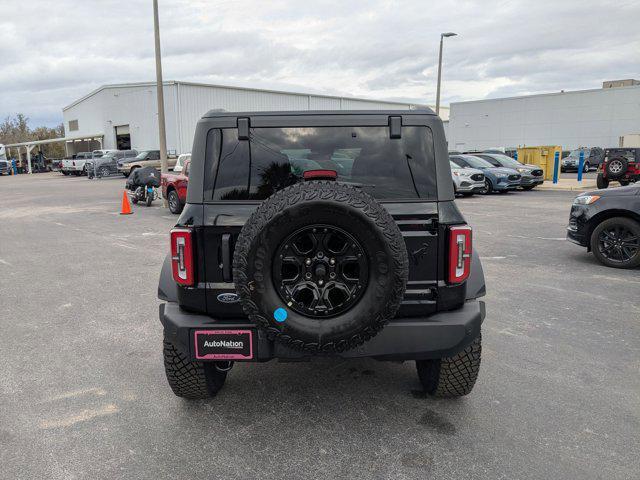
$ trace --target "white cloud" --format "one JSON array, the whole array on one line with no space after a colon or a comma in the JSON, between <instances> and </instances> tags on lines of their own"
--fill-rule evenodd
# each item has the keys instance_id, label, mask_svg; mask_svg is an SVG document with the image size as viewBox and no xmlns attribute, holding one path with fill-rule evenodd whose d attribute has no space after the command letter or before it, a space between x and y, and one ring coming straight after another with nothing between
<instances>
[{"instance_id":1,"label":"white cloud","mask_svg":"<svg viewBox=\"0 0 640 480\"><path fill-rule=\"evenodd\" d=\"M640 33L635 24L640 16L640 5L635 1L620 1L608 4L591 0L553 2L488 0L480 2L460 1L323 0L311 2L295 0L160 0L164 78L260 87L428 102L434 101L439 32L453 30L460 35L446 40L443 80L443 102L550 91L598 87L603 80L640 76ZM60 121L62 107L101 84L151 80L155 77L151 2L119 0L82 1L0 0L0 117L22 111L38 123L54 124Z\"/></svg>"}]
</instances>

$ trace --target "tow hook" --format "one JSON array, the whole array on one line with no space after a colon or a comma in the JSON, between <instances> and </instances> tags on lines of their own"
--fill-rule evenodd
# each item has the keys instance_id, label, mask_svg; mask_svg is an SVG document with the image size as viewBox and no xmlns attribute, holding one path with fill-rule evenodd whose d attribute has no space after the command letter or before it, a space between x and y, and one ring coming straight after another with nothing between
<instances>
[{"instance_id":1,"label":"tow hook","mask_svg":"<svg viewBox=\"0 0 640 480\"><path fill-rule=\"evenodd\" d=\"M228 362L216 362L215 367L219 372L227 372L231 370L235 362L231 361L226 361Z\"/></svg>"}]
</instances>

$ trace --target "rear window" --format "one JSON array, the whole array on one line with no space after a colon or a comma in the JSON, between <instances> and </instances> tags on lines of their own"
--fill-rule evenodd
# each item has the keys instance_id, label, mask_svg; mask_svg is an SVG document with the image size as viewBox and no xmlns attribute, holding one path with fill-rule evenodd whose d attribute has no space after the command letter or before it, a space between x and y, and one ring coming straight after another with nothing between
<instances>
[{"instance_id":1,"label":"rear window","mask_svg":"<svg viewBox=\"0 0 640 480\"><path fill-rule=\"evenodd\" d=\"M400 139L391 139L388 126L374 127L323 127L255 128L250 130L249 141L238 140L237 129L224 129L215 131L221 141L216 143L217 152L206 152L211 166L217 167L212 200L263 200L279 190L302 180L305 171L323 169L336 170L338 181L354 184L378 199L436 199L436 192L432 131L426 127L404 125Z\"/></svg>"}]
</instances>

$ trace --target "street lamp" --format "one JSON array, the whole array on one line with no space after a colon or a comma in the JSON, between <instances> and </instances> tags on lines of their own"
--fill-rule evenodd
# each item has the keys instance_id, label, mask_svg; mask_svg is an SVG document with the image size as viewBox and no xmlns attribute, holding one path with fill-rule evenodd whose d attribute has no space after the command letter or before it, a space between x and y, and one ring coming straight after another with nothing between
<instances>
[{"instance_id":1,"label":"street lamp","mask_svg":"<svg viewBox=\"0 0 640 480\"><path fill-rule=\"evenodd\" d=\"M440 102L441 80L442 61L443 45L443 39L446 37L452 37L458 34L451 32L446 33L442 33L440 37L439 57L438 70L437 86L436 103L436 115L439 115Z\"/></svg>"},{"instance_id":2,"label":"street lamp","mask_svg":"<svg viewBox=\"0 0 640 480\"><path fill-rule=\"evenodd\" d=\"M153 0L154 26L155 53L156 69L157 96L158 110L159 143L161 166L161 172L166 174L168 171L166 140L165 113L164 106L163 83L162 72L160 42L158 6L158 0ZM167 208L168 204L167 199L163 197L163 207Z\"/></svg>"}]
</instances>

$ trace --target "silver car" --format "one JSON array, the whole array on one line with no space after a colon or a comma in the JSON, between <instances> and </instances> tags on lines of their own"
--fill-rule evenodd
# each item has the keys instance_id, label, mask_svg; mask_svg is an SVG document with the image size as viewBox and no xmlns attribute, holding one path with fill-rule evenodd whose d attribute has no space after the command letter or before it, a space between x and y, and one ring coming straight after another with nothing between
<instances>
[{"instance_id":1,"label":"silver car","mask_svg":"<svg viewBox=\"0 0 640 480\"><path fill-rule=\"evenodd\" d=\"M523 164L508 156L503 154L487 153L474 153L473 155L481 158L487 161L497 167L501 167L510 168L518 171L522 175L520 187L525 190L530 190L544 183L544 173L541 167L535 165Z\"/></svg>"},{"instance_id":2,"label":"silver car","mask_svg":"<svg viewBox=\"0 0 640 480\"><path fill-rule=\"evenodd\" d=\"M475 193L479 193L485 189L485 177L482 171L472 168L462 168L451 161L450 163L455 194L460 194L464 196L470 196Z\"/></svg>"}]
</instances>

